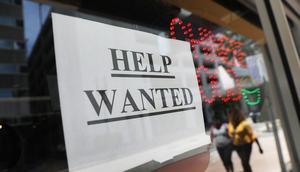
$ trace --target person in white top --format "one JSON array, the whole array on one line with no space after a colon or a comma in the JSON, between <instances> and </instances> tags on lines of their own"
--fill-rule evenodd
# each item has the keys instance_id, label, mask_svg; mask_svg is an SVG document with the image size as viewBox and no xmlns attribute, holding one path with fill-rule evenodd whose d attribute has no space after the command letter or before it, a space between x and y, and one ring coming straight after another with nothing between
<instances>
[{"instance_id":1,"label":"person in white top","mask_svg":"<svg viewBox=\"0 0 300 172\"><path fill-rule=\"evenodd\" d=\"M217 150L220 157L227 172L232 172L234 171L233 164L231 158L232 153L233 149L232 142L228 135L228 132L227 123L221 121L220 117L215 116L213 120L213 124L211 128L211 138L212 142L216 145Z\"/></svg>"}]
</instances>

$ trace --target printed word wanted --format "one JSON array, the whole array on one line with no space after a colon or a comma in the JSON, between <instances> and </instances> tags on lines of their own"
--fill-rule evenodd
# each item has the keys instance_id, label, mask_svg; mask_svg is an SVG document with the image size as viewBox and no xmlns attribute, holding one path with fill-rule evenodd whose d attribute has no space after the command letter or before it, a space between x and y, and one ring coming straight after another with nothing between
<instances>
[{"instance_id":1,"label":"printed word wanted","mask_svg":"<svg viewBox=\"0 0 300 172\"><path fill-rule=\"evenodd\" d=\"M173 107L177 107L189 105L193 103L193 96L191 90L188 88L152 88L147 90L143 89L131 90L127 89L123 90L118 90L114 89L110 90L86 90L84 91L89 100L98 116L107 112L111 114L115 113L119 114L120 113L136 112L140 111L157 109Z\"/></svg>"}]
</instances>

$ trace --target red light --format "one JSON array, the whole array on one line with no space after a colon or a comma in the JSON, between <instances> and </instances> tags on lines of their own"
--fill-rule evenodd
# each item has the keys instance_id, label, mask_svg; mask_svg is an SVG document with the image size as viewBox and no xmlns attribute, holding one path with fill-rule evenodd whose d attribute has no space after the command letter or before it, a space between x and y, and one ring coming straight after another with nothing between
<instances>
[{"instance_id":1,"label":"red light","mask_svg":"<svg viewBox=\"0 0 300 172\"><path fill-rule=\"evenodd\" d=\"M246 54L240 50L242 43L239 41L234 40L224 35L220 37L216 37L211 30L205 27L198 27L197 29L196 38L193 32L192 27L192 23L188 23L185 25L181 19L177 18L173 18L170 23L170 37L175 40L177 35L176 36L175 27L177 25L186 38L183 39L191 43L191 50L193 54L194 59L200 58L196 48L196 44L202 46L201 50L203 55L207 57L204 60L211 62L218 62L212 58L208 58L215 54L216 56L220 57L220 61L224 64L231 66L235 66L235 64L230 60L236 58L241 64L245 66L244 62L242 62L246 56ZM205 95L201 85L200 86L201 80L200 74L202 70L206 75L210 74L214 74L216 76L209 76L209 78L214 79L218 79L218 71L216 70L212 71L212 72L202 65L196 69L199 86L200 92L204 101L205 102L210 104L215 101L216 97L220 97L220 91L217 84L217 81L211 81L212 96L209 98ZM222 102L227 102L231 100L233 101L237 101L241 99L241 95L239 94L233 98L234 94L233 91L227 91L225 97L221 98ZM237 77L236 73L232 70L228 69L227 71L235 80L236 86L236 90L240 90L241 86L240 81ZM229 55L233 55L232 57L228 57Z\"/></svg>"}]
</instances>

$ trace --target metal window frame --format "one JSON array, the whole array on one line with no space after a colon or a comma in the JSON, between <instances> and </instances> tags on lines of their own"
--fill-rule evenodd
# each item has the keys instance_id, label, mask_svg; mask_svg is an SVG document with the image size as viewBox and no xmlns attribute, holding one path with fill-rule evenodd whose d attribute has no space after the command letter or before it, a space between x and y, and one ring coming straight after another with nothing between
<instances>
[{"instance_id":1,"label":"metal window frame","mask_svg":"<svg viewBox=\"0 0 300 172\"><path fill-rule=\"evenodd\" d=\"M257 9L260 18L271 55L270 59L273 70L271 75L273 75L275 82L274 86L276 91L274 92L278 98L279 106L275 108L282 122L285 135L288 141L287 142L293 168L293 171L300 172L300 134L299 136L300 128L300 106L299 102L300 98L300 79L296 79L300 73L300 64L294 41L288 23L282 0L273 1L275 0L256 0Z\"/></svg>"}]
</instances>

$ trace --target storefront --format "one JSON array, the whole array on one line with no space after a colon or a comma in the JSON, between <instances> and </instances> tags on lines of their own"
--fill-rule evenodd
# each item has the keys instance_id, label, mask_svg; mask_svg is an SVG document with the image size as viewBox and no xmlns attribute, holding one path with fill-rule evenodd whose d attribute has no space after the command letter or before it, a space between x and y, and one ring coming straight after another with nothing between
<instances>
[{"instance_id":1,"label":"storefront","mask_svg":"<svg viewBox=\"0 0 300 172\"><path fill-rule=\"evenodd\" d=\"M300 80L296 78L300 69L297 48L300 3L292 1L228 1L198 0L184 1L179 0L113 1L99 2L88 0L81 1L55 0L46 1L42 0L24 1L7 0L0 4L0 29L4 31L0 36L0 71L0 97L1 151L0 170L17 171L102 171L181 171L214 171L225 170L216 153L215 144L210 145L209 132L216 118L226 123L232 108L238 108L251 124L265 150L263 155L253 153L251 159L253 171L285 171L291 169L299 171L300 145L300 111L299 107L300 89ZM240 167L237 157L233 156L234 166ZM257 165L260 161L266 165ZM258 150L253 146L253 152Z\"/></svg>"}]
</instances>

